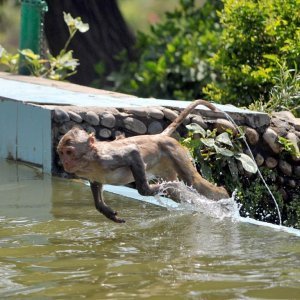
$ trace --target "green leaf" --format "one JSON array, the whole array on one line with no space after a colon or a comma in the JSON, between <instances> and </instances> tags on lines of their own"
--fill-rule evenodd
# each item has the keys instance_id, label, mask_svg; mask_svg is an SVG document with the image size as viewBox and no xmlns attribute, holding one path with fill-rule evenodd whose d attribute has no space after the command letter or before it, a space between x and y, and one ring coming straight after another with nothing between
<instances>
[{"instance_id":1,"label":"green leaf","mask_svg":"<svg viewBox=\"0 0 300 300\"><path fill-rule=\"evenodd\" d=\"M199 159L200 161L200 170L203 177L207 180L212 182L213 180L212 170L208 164L201 158Z\"/></svg>"},{"instance_id":2,"label":"green leaf","mask_svg":"<svg viewBox=\"0 0 300 300\"><path fill-rule=\"evenodd\" d=\"M214 147L217 153L227 157L231 157L234 156L234 152L230 151L232 150L226 149L228 148L219 147L216 145L214 145Z\"/></svg>"},{"instance_id":3,"label":"green leaf","mask_svg":"<svg viewBox=\"0 0 300 300\"><path fill-rule=\"evenodd\" d=\"M157 66L158 65L154 62L152 61L148 61L145 63L145 67L149 70L153 72L156 72Z\"/></svg>"},{"instance_id":4,"label":"green leaf","mask_svg":"<svg viewBox=\"0 0 300 300\"><path fill-rule=\"evenodd\" d=\"M278 55L274 54L264 54L263 57L272 61L277 62L279 61Z\"/></svg>"},{"instance_id":5,"label":"green leaf","mask_svg":"<svg viewBox=\"0 0 300 300\"><path fill-rule=\"evenodd\" d=\"M257 164L247 155L243 153L238 153L240 154L236 154L234 157L241 162L244 169L248 172L252 173L256 173L257 171Z\"/></svg>"},{"instance_id":6,"label":"green leaf","mask_svg":"<svg viewBox=\"0 0 300 300\"><path fill-rule=\"evenodd\" d=\"M216 141L230 146L233 147L233 145L229 135L228 132L224 132L222 133L216 137Z\"/></svg>"},{"instance_id":7,"label":"green leaf","mask_svg":"<svg viewBox=\"0 0 300 300\"><path fill-rule=\"evenodd\" d=\"M25 56L33 60L37 60L41 57L39 55L34 53L31 49L22 49L24 50L20 50L20 53Z\"/></svg>"},{"instance_id":8,"label":"green leaf","mask_svg":"<svg viewBox=\"0 0 300 300\"><path fill-rule=\"evenodd\" d=\"M188 130L193 132L194 133L198 133L202 135L202 137L205 137L206 136L206 132L199 124L193 123L188 124L190 125L186 125L186 127Z\"/></svg>"},{"instance_id":9,"label":"green leaf","mask_svg":"<svg viewBox=\"0 0 300 300\"><path fill-rule=\"evenodd\" d=\"M215 140L212 138L202 138L200 139L203 144L208 147L214 147L215 145Z\"/></svg>"}]
</instances>

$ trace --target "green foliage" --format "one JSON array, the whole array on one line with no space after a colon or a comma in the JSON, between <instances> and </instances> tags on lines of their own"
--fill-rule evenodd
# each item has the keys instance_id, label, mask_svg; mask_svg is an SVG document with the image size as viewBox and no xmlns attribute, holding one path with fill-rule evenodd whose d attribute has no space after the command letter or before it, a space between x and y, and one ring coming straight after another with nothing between
<instances>
[{"instance_id":1,"label":"green foliage","mask_svg":"<svg viewBox=\"0 0 300 300\"><path fill-rule=\"evenodd\" d=\"M289 226L295 227L300 229L300 195L299 186L296 190L291 193L291 197L293 200L289 203L286 206L284 211L285 215L285 218L284 225Z\"/></svg>"},{"instance_id":2,"label":"green foliage","mask_svg":"<svg viewBox=\"0 0 300 300\"><path fill-rule=\"evenodd\" d=\"M182 145L188 148L197 165L198 165L201 173L207 180L218 183L224 182L226 186L233 190L235 186L235 182L238 182L239 178L239 169L241 168L247 172L253 174L257 172L257 165L249 156L243 153L242 143L241 142L242 136L234 136L231 131L224 132L218 135L216 129L212 131L208 130L206 131L199 125L193 123L187 126L189 132L188 137L181 141ZM226 170L230 172L225 173L223 171Z\"/></svg>"},{"instance_id":3,"label":"green foliage","mask_svg":"<svg viewBox=\"0 0 300 300\"><path fill-rule=\"evenodd\" d=\"M225 185L227 190L231 193L237 191L237 201L242 204L240 212L242 216L247 216L258 220L276 223L279 221L276 207L272 197L261 179L257 174L257 165L248 155L244 154L242 141L243 136L239 135L235 136L229 131L217 135L216 130L210 131L206 131L197 124L191 124L187 126L189 130L188 136L181 141L182 145L188 148L194 160L199 171L204 178L219 185ZM262 168L261 172L277 202L285 220L291 216L290 224L294 226L299 223L300 217L300 203L293 202L293 206L283 202L282 196L275 181L278 176L276 171Z\"/></svg>"},{"instance_id":4,"label":"green foliage","mask_svg":"<svg viewBox=\"0 0 300 300\"><path fill-rule=\"evenodd\" d=\"M216 10L222 7L222 3L216 0L212 1L206 1L205 5L200 8L196 6L193 0L181 0L179 6L174 12L166 14L166 21L158 25L152 27L150 34L139 33L137 37L137 48L139 55L137 61L124 63L120 72L111 74L109 78L113 83L116 90L141 96L174 99L194 99L203 96L202 88L216 76L209 66L208 60L215 52L218 44L218 40L221 29L218 23L218 18L216 14ZM123 53L121 59L125 57Z\"/></svg>"},{"instance_id":5,"label":"green foliage","mask_svg":"<svg viewBox=\"0 0 300 300\"><path fill-rule=\"evenodd\" d=\"M298 159L300 158L300 153L298 147L290 140L280 136L278 138L279 145L280 143L283 147L284 152L283 153L285 152L294 157Z\"/></svg>"},{"instance_id":6,"label":"green foliage","mask_svg":"<svg viewBox=\"0 0 300 300\"><path fill-rule=\"evenodd\" d=\"M14 54L8 53L0 44L0 65L1 65L5 66L10 73L15 73L18 71L19 61L19 54Z\"/></svg>"},{"instance_id":7,"label":"green foliage","mask_svg":"<svg viewBox=\"0 0 300 300\"><path fill-rule=\"evenodd\" d=\"M242 205L240 212L241 215L253 218L259 220L274 223L279 222L277 210L273 200L270 195L267 189L258 176L250 179L245 177L240 179L237 190L237 199ZM261 171L263 177L268 185L278 204L282 215L284 205L283 201L282 196L278 190L277 186L275 181L277 177L276 171L265 168L262 168ZM284 219L286 218L284 215Z\"/></svg>"},{"instance_id":8,"label":"green foliage","mask_svg":"<svg viewBox=\"0 0 300 300\"><path fill-rule=\"evenodd\" d=\"M222 79L207 85L205 92L210 98L223 103L233 103L239 105L248 105L254 100L261 99L263 103L269 99L269 93L276 82L276 77L280 76L282 70L278 64L279 61L290 69L300 65L300 19L299 14L300 8L300 4L299 0L263 0L259 1L253 0L223 0L224 4L224 8L220 15L221 22L223 29L219 45L219 49L216 54L211 60L212 66L221 73ZM283 103L287 99L282 95L278 95L278 90L275 86L271 95L272 101L277 101L277 95Z\"/></svg>"},{"instance_id":9,"label":"green foliage","mask_svg":"<svg viewBox=\"0 0 300 300\"><path fill-rule=\"evenodd\" d=\"M20 56L24 57L26 63L26 67L29 69L31 74L38 77L43 77L52 79L57 80L64 80L68 77L76 73L76 69L79 64L77 59L73 58L73 54L72 50L67 50L68 45L78 30L83 33L89 29L89 25L82 22L80 17L74 18L69 14L64 13L64 19L68 27L70 35L64 47L56 57L48 53L47 58L43 58L29 49L25 49L20 51L16 54L11 54L7 52L4 48L0 46L0 64L5 65L8 72L17 73L20 60Z\"/></svg>"},{"instance_id":10,"label":"green foliage","mask_svg":"<svg viewBox=\"0 0 300 300\"><path fill-rule=\"evenodd\" d=\"M261 100L254 101L250 106L249 104L249 109L271 113L275 111L290 110L296 117L300 117L300 74L297 68L293 69L288 69L286 64L284 61L283 64L278 63L280 74L274 77L275 85L271 88L269 100L266 103Z\"/></svg>"}]
</instances>

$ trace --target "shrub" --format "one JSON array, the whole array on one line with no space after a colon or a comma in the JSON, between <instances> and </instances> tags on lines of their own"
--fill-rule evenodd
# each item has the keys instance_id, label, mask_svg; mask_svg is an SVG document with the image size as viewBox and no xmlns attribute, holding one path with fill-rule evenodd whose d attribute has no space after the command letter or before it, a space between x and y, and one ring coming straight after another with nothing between
<instances>
[{"instance_id":1,"label":"shrub","mask_svg":"<svg viewBox=\"0 0 300 300\"><path fill-rule=\"evenodd\" d=\"M285 63L289 69L295 68L295 63L299 68L300 58L300 19L299 15L300 7L300 2L297 0L263 0L259 1L251 0L224 0L224 8L220 15L220 19L223 29L218 50L215 56L211 60L213 67L221 73L222 80L208 84L204 91L212 99L218 102L242 105L249 105L253 100L257 100L262 96L263 101L268 101L270 91L275 82L274 78L280 74L280 67L277 62Z\"/></svg>"},{"instance_id":2,"label":"shrub","mask_svg":"<svg viewBox=\"0 0 300 300\"><path fill-rule=\"evenodd\" d=\"M15 73L18 71L20 64L28 69L29 73L37 77L43 77L58 80L64 80L68 77L76 73L76 69L79 64L78 59L73 58L73 50L67 50L68 45L78 30L83 33L89 30L89 25L82 22L80 17L73 18L71 15L64 12L64 20L68 27L69 33L69 37L64 47L57 56L53 56L49 53L47 53L47 58L43 58L38 54L34 53L31 49L24 49L15 54L8 53L0 44L0 65L4 65L8 72Z\"/></svg>"},{"instance_id":3,"label":"shrub","mask_svg":"<svg viewBox=\"0 0 300 300\"><path fill-rule=\"evenodd\" d=\"M250 105L249 104L249 109L271 113L275 111L290 110L296 117L300 117L300 74L297 68L293 69L288 69L285 62L282 64L278 63L280 73L274 79L276 84L271 88L268 101L264 102L260 99L255 101Z\"/></svg>"},{"instance_id":4,"label":"shrub","mask_svg":"<svg viewBox=\"0 0 300 300\"><path fill-rule=\"evenodd\" d=\"M203 96L202 89L207 83L211 82L215 75L211 69L208 60L215 52L218 45L219 36L221 29L219 25L216 10L222 8L222 2L217 0L212 1L208 1L200 8L195 5L194 0L180 0L180 6L173 12L167 13L165 22L152 27L149 34L139 33L137 37L137 49L140 54L136 62L129 62L124 58L125 62L120 72L111 74L109 78L113 83L114 89L120 91L146 97L152 96L157 98L178 99L195 99Z\"/></svg>"},{"instance_id":5,"label":"shrub","mask_svg":"<svg viewBox=\"0 0 300 300\"><path fill-rule=\"evenodd\" d=\"M273 199L260 177L256 172L257 168L256 164L248 155L244 154L242 135L234 135L229 131L217 135L215 130L205 130L195 124L186 126L190 130L188 136L181 141L181 142L190 152L196 164L197 168L203 177L208 180L219 185L225 185L229 193L236 191L236 200L241 204L240 215L246 217L250 217L261 221L265 221L273 223L279 223L279 219L277 209ZM281 212L285 212L282 217L286 224L294 226L299 226L299 211L300 205L295 200L292 205L284 203L275 181L277 177L276 171L265 168L261 168L262 175L278 204ZM286 219L290 216L290 220Z\"/></svg>"}]
</instances>

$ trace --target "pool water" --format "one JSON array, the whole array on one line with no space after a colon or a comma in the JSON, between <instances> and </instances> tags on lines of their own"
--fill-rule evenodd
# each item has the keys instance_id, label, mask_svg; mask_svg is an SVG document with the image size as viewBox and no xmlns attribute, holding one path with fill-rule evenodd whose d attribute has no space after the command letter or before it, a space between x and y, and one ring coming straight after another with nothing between
<instances>
[{"instance_id":1,"label":"pool water","mask_svg":"<svg viewBox=\"0 0 300 300\"><path fill-rule=\"evenodd\" d=\"M106 193L107 203L119 212L120 216L126 219L126 224L116 224L106 219L95 210L89 188L80 181L73 181L44 175L37 169L20 164L1 160L0 165L0 299L255 299L300 299L300 236L234 220L230 218L218 218L189 210L168 209L117 195Z\"/></svg>"}]
</instances>

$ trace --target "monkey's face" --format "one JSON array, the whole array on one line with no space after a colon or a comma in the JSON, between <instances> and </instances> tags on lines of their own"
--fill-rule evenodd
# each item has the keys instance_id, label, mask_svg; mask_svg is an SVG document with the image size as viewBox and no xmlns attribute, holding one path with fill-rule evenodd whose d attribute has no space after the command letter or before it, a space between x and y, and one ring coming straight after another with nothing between
<instances>
[{"instance_id":1,"label":"monkey's face","mask_svg":"<svg viewBox=\"0 0 300 300\"><path fill-rule=\"evenodd\" d=\"M89 135L84 131L78 128L74 128L64 135L58 144L57 151L59 155L60 160L62 163L65 171L71 173L75 173L85 168L87 164L86 160L84 159L84 155L89 152L89 139L91 139L90 135Z\"/></svg>"},{"instance_id":2,"label":"monkey's face","mask_svg":"<svg viewBox=\"0 0 300 300\"><path fill-rule=\"evenodd\" d=\"M63 146L65 147L60 147L60 149L58 151L59 156L62 163L65 171L70 173L74 173L76 172L78 168L78 164L76 156L75 148L71 146Z\"/></svg>"}]
</instances>

